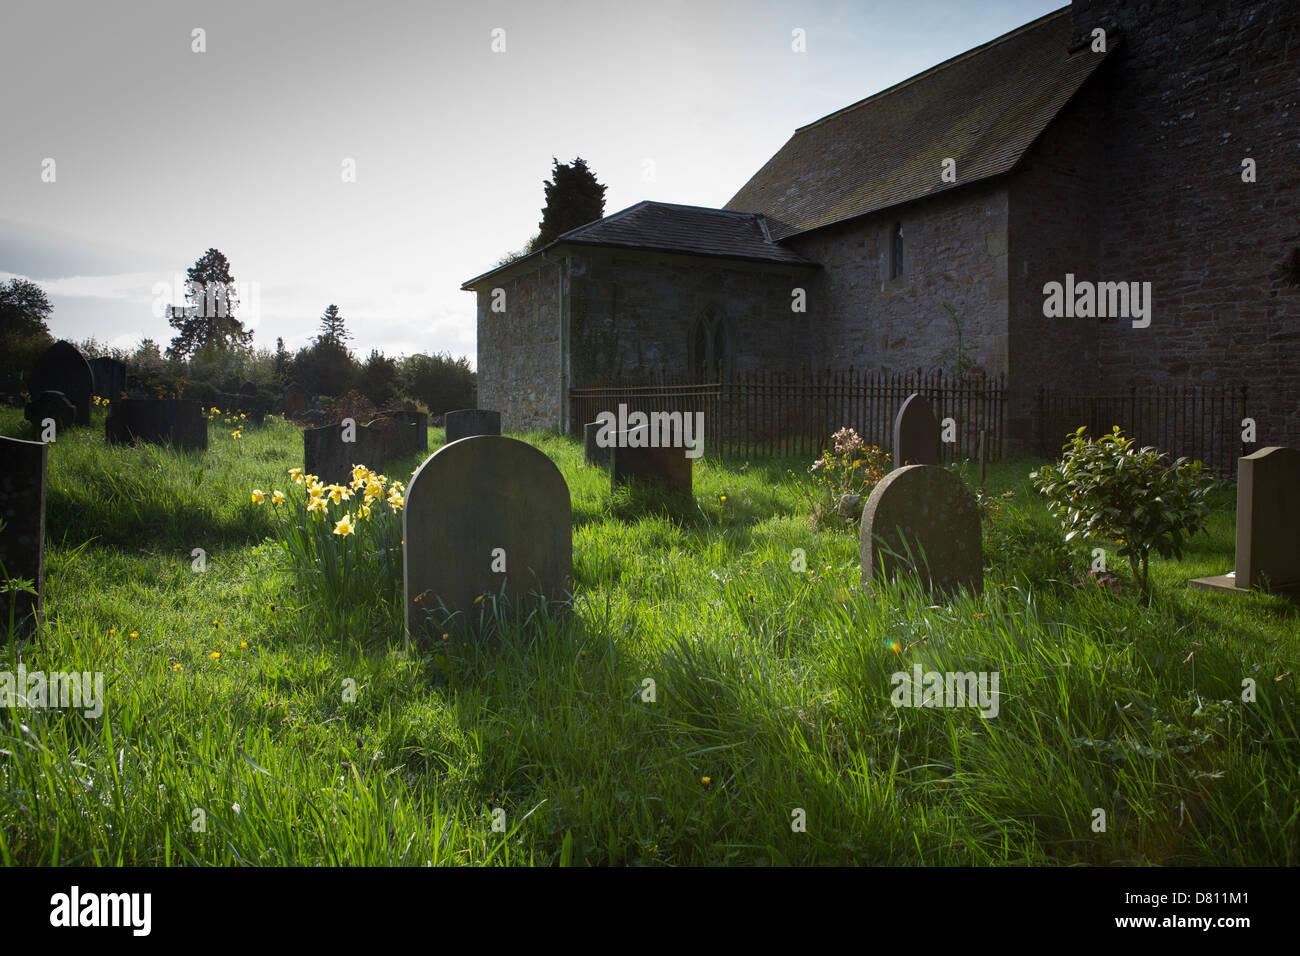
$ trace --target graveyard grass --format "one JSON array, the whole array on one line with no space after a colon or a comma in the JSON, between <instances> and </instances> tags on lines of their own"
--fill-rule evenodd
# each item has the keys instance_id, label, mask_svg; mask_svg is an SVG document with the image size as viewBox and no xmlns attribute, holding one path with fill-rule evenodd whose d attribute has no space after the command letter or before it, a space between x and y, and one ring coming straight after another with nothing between
<instances>
[{"instance_id":1,"label":"graveyard grass","mask_svg":"<svg viewBox=\"0 0 1300 956\"><path fill-rule=\"evenodd\" d=\"M1195 592L1186 582L1233 566L1233 488L1217 491L1213 519L1180 561L1154 561L1152 602L1067 579L1088 566L1063 547L1027 477L1036 461L992 466L987 488L1014 492L986 531L986 595L934 607L905 583L863 592L854 536L813 530L786 470L809 462L695 464L695 504L684 507L609 492L607 470L583 466L580 440L526 435L557 462L572 490L577 611L568 622L535 617L495 627L485 643L452 634L437 647L404 654L396 609L372 606L334 623L307 612L269 542L270 512L248 490L287 488L287 469L302 465L300 432L278 420L241 434L214 423L208 453L106 447L100 409L91 427L69 431L50 449L45 642L0 646L4 669L59 671L103 671L108 702L102 720L60 710L0 710L0 860L7 864L541 864L1300 864L1297 608L1277 598ZM925 670L999 671L1002 699L995 719L971 709L893 708L890 675L920 663ZM30 438L18 411L0 410L0 431ZM808 572L790 570L794 548L806 549ZM191 571L193 548L206 549L207 572ZM415 455L385 470L405 482ZM1242 703L1242 681L1257 681L1257 702Z\"/></svg>"}]
</instances>

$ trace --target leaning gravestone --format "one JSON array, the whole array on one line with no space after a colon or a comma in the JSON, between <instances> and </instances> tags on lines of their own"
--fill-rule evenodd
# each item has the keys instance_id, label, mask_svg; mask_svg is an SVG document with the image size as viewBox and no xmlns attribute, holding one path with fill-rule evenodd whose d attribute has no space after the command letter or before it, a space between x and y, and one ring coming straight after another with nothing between
<instances>
[{"instance_id":1,"label":"leaning gravestone","mask_svg":"<svg viewBox=\"0 0 1300 956\"><path fill-rule=\"evenodd\" d=\"M584 424L584 460L587 465L603 465L609 463L611 456L611 449L600 445L596 439L603 425L601 422Z\"/></svg>"},{"instance_id":2,"label":"leaning gravestone","mask_svg":"<svg viewBox=\"0 0 1300 956\"><path fill-rule=\"evenodd\" d=\"M938 465L941 460L940 430L928 402L918 393L911 393L903 403L895 419L893 431L893 453L895 469L910 465Z\"/></svg>"},{"instance_id":3,"label":"leaning gravestone","mask_svg":"<svg viewBox=\"0 0 1300 956\"><path fill-rule=\"evenodd\" d=\"M43 443L0 437L0 451L5 465L0 472L0 560L0 577L32 580L36 593L9 591L7 599L0 601L0 638L7 638L11 611L17 629L21 631L35 621L39 621L42 607L44 547L45 483L47 456L47 446Z\"/></svg>"},{"instance_id":4,"label":"leaning gravestone","mask_svg":"<svg viewBox=\"0 0 1300 956\"><path fill-rule=\"evenodd\" d=\"M863 585L883 574L890 579L900 570L915 567L928 593L948 593L960 587L981 594L983 579L982 530L978 504L960 479L946 469L935 465L911 465L896 469L878 483L863 508L860 536L860 555Z\"/></svg>"},{"instance_id":5,"label":"leaning gravestone","mask_svg":"<svg viewBox=\"0 0 1300 956\"><path fill-rule=\"evenodd\" d=\"M1255 588L1283 594L1300 594L1300 450L1277 446L1265 448L1239 459L1237 497L1235 570L1229 574L1192 580L1193 585L1206 590L1223 590L1246 593Z\"/></svg>"},{"instance_id":6,"label":"leaning gravestone","mask_svg":"<svg viewBox=\"0 0 1300 956\"><path fill-rule=\"evenodd\" d=\"M35 395L25 406L24 416L39 431L43 430L45 420L51 420L55 423L57 441L57 433L73 426L76 422L76 408L60 391L48 390Z\"/></svg>"},{"instance_id":7,"label":"leaning gravestone","mask_svg":"<svg viewBox=\"0 0 1300 956\"><path fill-rule=\"evenodd\" d=\"M448 411L444 418L446 443L473 436L485 435L490 436L501 436L501 417L498 411L479 409Z\"/></svg>"},{"instance_id":8,"label":"leaning gravestone","mask_svg":"<svg viewBox=\"0 0 1300 956\"><path fill-rule=\"evenodd\" d=\"M92 371L94 394L110 401L122 399L126 390L127 368L125 362L105 357L91 359L89 363Z\"/></svg>"},{"instance_id":9,"label":"leaning gravestone","mask_svg":"<svg viewBox=\"0 0 1300 956\"><path fill-rule=\"evenodd\" d=\"M464 612L466 619L476 618L476 598L503 593L512 604L532 604L538 594L563 602L570 599L572 580L572 520L569 490L558 468L543 452L517 439L498 436L474 436L441 447L423 463L408 483L403 514L404 602L407 635L416 642L425 639L444 623L444 613Z\"/></svg>"},{"instance_id":10,"label":"leaning gravestone","mask_svg":"<svg viewBox=\"0 0 1300 956\"><path fill-rule=\"evenodd\" d=\"M352 480L352 468L359 464L375 470L380 470L389 452L388 440L383 429L376 425L356 424L350 432L341 423L315 428L305 429L303 433L304 447L304 473L317 476L324 484L348 485ZM355 440L344 440L350 437Z\"/></svg>"},{"instance_id":11,"label":"leaning gravestone","mask_svg":"<svg viewBox=\"0 0 1300 956\"><path fill-rule=\"evenodd\" d=\"M688 495L693 494L692 477L692 459L686 456L684 447L631 447L630 442L634 436L643 433L641 440L648 440L649 427L638 429L616 433L617 443L610 450L611 490L634 482L673 493Z\"/></svg>"},{"instance_id":12,"label":"leaning gravestone","mask_svg":"<svg viewBox=\"0 0 1300 956\"><path fill-rule=\"evenodd\" d=\"M75 409L76 424L90 424L90 401L94 388L94 377L90 365L75 346L65 341L59 341L52 345L38 358L28 379L28 391L34 399L46 391L61 391Z\"/></svg>"},{"instance_id":13,"label":"leaning gravestone","mask_svg":"<svg viewBox=\"0 0 1300 956\"><path fill-rule=\"evenodd\" d=\"M202 404L198 401L181 399L126 399L113 402L105 426L106 439L111 444L135 443L141 441L156 444L170 444L180 449L205 450L208 446L208 424Z\"/></svg>"}]
</instances>

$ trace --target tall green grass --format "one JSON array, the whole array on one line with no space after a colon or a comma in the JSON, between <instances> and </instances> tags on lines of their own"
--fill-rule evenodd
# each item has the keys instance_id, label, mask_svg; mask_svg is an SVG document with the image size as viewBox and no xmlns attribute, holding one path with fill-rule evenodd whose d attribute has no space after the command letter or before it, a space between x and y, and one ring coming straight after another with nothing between
<instances>
[{"instance_id":1,"label":"tall green grass","mask_svg":"<svg viewBox=\"0 0 1300 956\"><path fill-rule=\"evenodd\" d=\"M51 449L46 639L11 643L0 667L105 672L106 717L16 708L0 713L0 859L12 864L408 864L1294 864L1300 861L1300 737L1296 718L1297 608L1265 594L1238 598L1189 590L1185 580L1232 566L1231 487L1221 491L1210 527L1181 562L1156 562L1151 602L1078 582L1092 555L1058 547L1046 511L1027 486L1030 461L991 467L989 492L1013 491L986 533L986 594L934 604L905 579L864 592L852 535L811 530L786 471L809 463L697 464L693 502L609 490L608 472L582 465L580 443L553 435L523 435L557 461L574 497L575 613L493 620L489 601L481 638L450 637L405 655L399 626L373 614L327 629L311 614L248 489L279 487L286 469L301 464L301 438L275 422L235 442L217 428L206 455L104 447L96 429L76 430ZM999 672L999 715L985 719L974 709L893 708L891 675L919 663L924 669ZM208 572L191 571L190 548L208 549ZM807 572L791 571L793 549L806 551ZM1242 702L1244 678L1257 681L1257 701ZM0 424L11 435L22 426L6 411Z\"/></svg>"}]
</instances>

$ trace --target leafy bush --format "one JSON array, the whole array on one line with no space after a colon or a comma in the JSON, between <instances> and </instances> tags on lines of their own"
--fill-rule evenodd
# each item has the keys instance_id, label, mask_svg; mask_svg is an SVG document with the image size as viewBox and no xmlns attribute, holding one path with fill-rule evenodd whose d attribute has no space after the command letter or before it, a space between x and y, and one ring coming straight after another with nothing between
<instances>
[{"instance_id":1,"label":"leafy bush","mask_svg":"<svg viewBox=\"0 0 1300 956\"><path fill-rule=\"evenodd\" d=\"M853 428L844 427L832 435L833 447L822 454L809 469L810 479L798 483L797 488L811 508L811 525L816 529L835 528L843 530L856 528L866 499L879 481L883 479L889 468L889 454L876 446L868 446Z\"/></svg>"},{"instance_id":2,"label":"leafy bush","mask_svg":"<svg viewBox=\"0 0 1300 956\"><path fill-rule=\"evenodd\" d=\"M1144 593L1149 588L1148 565L1152 549L1162 556L1180 558L1186 539L1204 528L1209 510L1206 498L1214 484L1200 463L1181 458L1169 463L1165 454L1150 446L1134 450L1132 439L1123 437L1117 425L1110 434L1092 441L1083 426L1077 430L1064 448L1064 454L1058 465L1046 465L1030 476L1038 490L1049 499L1049 509L1066 532L1065 540L1105 538L1118 542L1120 556L1127 558L1135 580Z\"/></svg>"}]
</instances>

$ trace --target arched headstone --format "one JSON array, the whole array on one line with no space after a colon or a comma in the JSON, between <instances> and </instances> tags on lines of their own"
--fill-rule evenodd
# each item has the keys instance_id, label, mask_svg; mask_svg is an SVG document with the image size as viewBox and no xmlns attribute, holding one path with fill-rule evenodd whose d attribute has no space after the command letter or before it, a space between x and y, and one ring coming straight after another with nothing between
<instances>
[{"instance_id":1,"label":"arched headstone","mask_svg":"<svg viewBox=\"0 0 1300 956\"><path fill-rule=\"evenodd\" d=\"M862 581L865 585L882 573L891 578L901 569L915 568L928 592L943 593L962 588L982 594L983 573L982 530L978 504L960 479L945 468L932 465L911 465L894 470L875 486L862 511L860 538Z\"/></svg>"},{"instance_id":2,"label":"arched headstone","mask_svg":"<svg viewBox=\"0 0 1300 956\"><path fill-rule=\"evenodd\" d=\"M941 460L940 429L927 400L918 393L911 393L903 403L894 421L893 436L893 456L895 469L910 465L938 465Z\"/></svg>"},{"instance_id":3,"label":"arched headstone","mask_svg":"<svg viewBox=\"0 0 1300 956\"><path fill-rule=\"evenodd\" d=\"M89 363L92 371L94 394L110 401L122 400L126 389L127 367L124 362L106 357L91 359Z\"/></svg>"},{"instance_id":4,"label":"arched headstone","mask_svg":"<svg viewBox=\"0 0 1300 956\"><path fill-rule=\"evenodd\" d=\"M208 446L208 424L202 404L197 401L182 399L126 399L113 402L105 426L106 439L110 444L131 443L142 441L157 444L169 444L181 449L205 450Z\"/></svg>"},{"instance_id":5,"label":"arched headstone","mask_svg":"<svg viewBox=\"0 0 1300 956\"><path fill-rule=\"evenodd\" d=\"M482 435L497 436L501 435L501 419L499 411L480 409L468 409L447 412L444 418L446 444L463 438Z\"/></svg>"},{"instance_id":6,"label":"arched headstone","mask_svg":"<svg viewBox=\"0 0 1300 956\"><path fill-rule=\"evenodd\" d=\"M426 638L442 624L440 605L450 612L462 612L471 620L476 619L476 599L504 592L509 601L529 604L539 593L551 600L568 601L572 585L572 518L569 490L558 468L543 452L519 440L498 436L474 436L441 447L420 466L407 486L403 516L404 604L407 633L416 642Z\"/></svg>"},{"instance_id":7,"label":"arched headstone","mask_svg":"<svg viewBox=\"0 0 1300 956\"><path fill-rule=\"evenodd\" d=\"M52 345L38 358L28 379L28 389L33 398L46 391L61 391L75 410L77 424L90 424L90 401L94 388L94 375L88 362L76 347L67 341L59 341Z\"/></svg>"}]
</instances>

